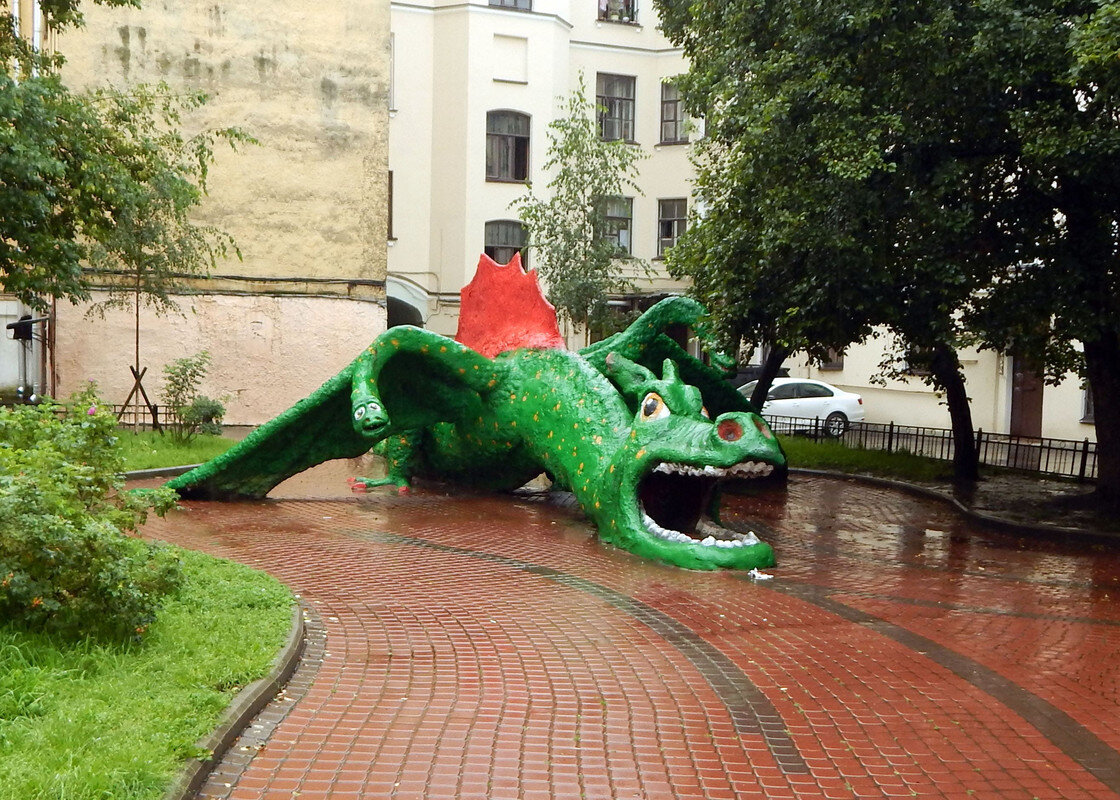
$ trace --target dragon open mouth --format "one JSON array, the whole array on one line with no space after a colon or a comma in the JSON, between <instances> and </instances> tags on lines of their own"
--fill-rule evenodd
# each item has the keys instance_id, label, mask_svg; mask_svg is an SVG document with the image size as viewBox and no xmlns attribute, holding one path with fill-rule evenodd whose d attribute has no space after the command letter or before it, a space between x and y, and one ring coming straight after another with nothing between
<instances>
[{"instance_id":1,"label":"dragon open mouth","mask_svg":"<svg viewBox=\"0 0 1120 800\"><path fill-rule=\"evenodd\" d=\"M773 466L764 462L748 461L725 468L706 466L700 467L676 463L661 462L643 477L638 488L638 501L644 525L651 534L667 541L707 546L736 547L756 544L759 540L752 534L743 534L723 527L704 517L720 479L726 477L760 478L771 474Z\"/></svg>"}]
</instances>

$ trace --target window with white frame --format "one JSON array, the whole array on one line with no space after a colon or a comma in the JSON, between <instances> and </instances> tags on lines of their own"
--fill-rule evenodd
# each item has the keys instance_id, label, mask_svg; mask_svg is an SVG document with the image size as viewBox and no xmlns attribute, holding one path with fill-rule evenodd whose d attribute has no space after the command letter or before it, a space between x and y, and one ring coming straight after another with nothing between
<instances>
[{"instance_id":1,"label":"window with white frame","mask_svg":"<svg viewBox=\"0 0 1120 800\"><path fill-rule=\"evenodd\" d=\"M605 199L603 203L604 229L603 238L614 242L617 255L627 255L631 253L631 239L633 198L617 196L613 196Z\"/></svg>"},{"instance_id":2,"label":"window with white frame","mask_svg":"<svg viewBox=\"0 0 1120 800\"><path fill-rule=\"evenodd\" d=\"M529 116L515 111L500 110L487 112L486 169L486 180L491 181L507 181L526 182L529 177L529 158L530 120Z\"/></svg>"},{"instance_id":3,"label":"window with white frame","mask_svg":"<svg viewBox=\"0 0 1120 800\"><path fill-rule=\"evenodd\" d=\"M688 141L687 133L685 127L685 117L678 87L672 83L661 83L661 109L660 142L664 144L684 143Z\"/></svg>"},{"instance_id":4,"label":"window with white frame","mask_svg":"<svg viewBox=\"0 0 1120 800\"><path fill-rule=\"evenodd\" d=\"M630 142L635 141L635 77L597 72L596 89L596 102L599 107L599 125L601 138L607 141L620 140Z\"/></svg>"},{"instance_id":5,"label":"window with white frame","mask_svg":"<svg viewBox=\"0 0 1120 800\"><path fill-rule=\"evenodd\" d=\"M499 264L507 264L517 252L521 251L526 245L526 228L521 222L514 220L494 220L485 223L484 240L484 253ZM527 267L528 259L528 252L522 252L522 265Z\"/></svg>"},{"instance_id":6,"label":"window with white frame","mask_svg":"<svg viewBox=\"0 0 1120 800\"><path fill-rule=\"evenodd\" d=\"M658 257L663 257L666 251L674 245L681 234L685 231L687 223L687 198L675 198L673 199L662 199L658 201L658 234L657 253Z\"/></svg>"},{"instance_id":7,"label":"window with white frame","mask_svg":"<svg viewBox=\"0 0 1120 800\"><path fill-rule=\"evenodd\" d=\"M531 10L532 6L531 0L489 0L489 6L500 7L513 8L521 10Z\"/></svg>"}]
</instances>

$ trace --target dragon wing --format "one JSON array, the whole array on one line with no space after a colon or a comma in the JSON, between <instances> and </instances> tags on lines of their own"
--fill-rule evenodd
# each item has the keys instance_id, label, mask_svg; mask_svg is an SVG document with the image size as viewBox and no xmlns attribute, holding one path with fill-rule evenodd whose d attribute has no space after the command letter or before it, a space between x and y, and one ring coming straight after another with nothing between
<instances>
[{"instance_id":1,"label":"dragon wing","mask_svg":"<svg viewBox=\"0 0 1120 800\"><path fill-rule=\"evenodd\" d=\"M663 299L645 312L626 329L581 350L580 354L605 375L609 375L606 361L609 354L613 352L659 375L666 358L675 363L681 381L699 388L705 405L713 418L723 413L734 411L758 411L728 381L724 372L693 357L670 334L695 326L706 312L701 304L689 298L677 296Z\"/></svg>"},{"instance_id":2,"label":"dragon wing","mask_svg":"<svg viewBox=\"0 0 1120 800\"><path fill-rule=\"evenodd\" d=\"M323 462L334 459L358 457L390 435L445 421L456 421L478 410L482 397L499 383L498 367L491 360L450 339L419 328L400 326L381 335L356 360L309 396L258 429L225 453L168 482L183 498L206 499L262 498L281 481Z\"/></svg>"}]
</instances>

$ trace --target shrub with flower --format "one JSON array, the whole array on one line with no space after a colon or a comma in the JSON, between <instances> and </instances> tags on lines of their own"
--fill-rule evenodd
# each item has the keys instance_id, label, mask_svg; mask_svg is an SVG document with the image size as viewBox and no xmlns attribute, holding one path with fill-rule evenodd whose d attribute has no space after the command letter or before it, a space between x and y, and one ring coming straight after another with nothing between
<instances>
[{"instance_id":1,"label":"shrub with flower","mask_svg":"<svg viewBox=\"0 0 1120 800\"><path fill-rule=\"evenodd\" d=\"M177 589L181 581L178 558L171 549L129 536L152 510L161 513L174 506L175 494L163 488L142 493L124 491L114 416L101 409L92 387L63 405L48 401L36 406L0 408L0 617L28 627L75 635L134 639L149 626L163 598Z\"/></svg>"}]
</instances>

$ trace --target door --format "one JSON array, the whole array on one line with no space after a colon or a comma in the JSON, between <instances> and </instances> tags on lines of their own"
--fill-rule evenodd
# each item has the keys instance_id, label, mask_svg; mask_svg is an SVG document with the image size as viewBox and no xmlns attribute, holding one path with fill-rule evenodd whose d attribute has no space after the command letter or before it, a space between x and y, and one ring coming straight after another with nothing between
<instances>
[{"instance_id":1,"label":"door","mask_svg":"<svg viewBox=\"0 0 1120 800\"><path fill-rule=\"evenodd\" d=\"M1010 433L1012 437L1041 437L1044 385L1041 377L1027 366L1021 359L1012 357L1012 387ZM1008 457L1008 466L1025 469L1038 469L1040 462L1040 452L1036 443L1026 442L1018 442L1012 441Z\"/></svg>"}]
</instances>

